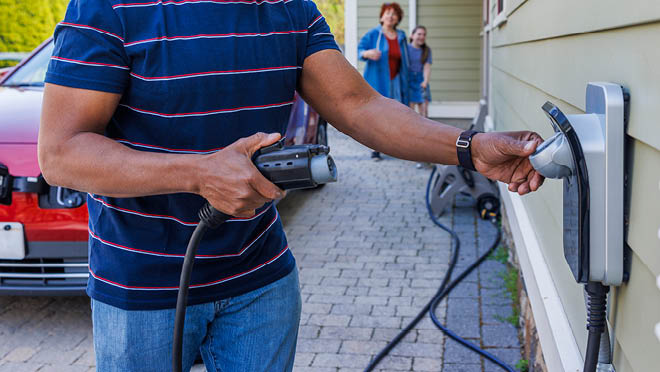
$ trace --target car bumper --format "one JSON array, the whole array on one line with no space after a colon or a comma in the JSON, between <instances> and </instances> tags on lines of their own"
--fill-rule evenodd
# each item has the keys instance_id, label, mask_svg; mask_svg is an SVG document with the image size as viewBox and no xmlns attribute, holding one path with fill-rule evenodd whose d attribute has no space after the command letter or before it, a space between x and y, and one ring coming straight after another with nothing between
<instances>
[{"instance_id":1,"label":"car bumper","mask_svg":"<svg viewBox=\"0 0 660 372\"><path fill-rule=\"evenodd\" d=\"M87 241L67 241L63 242L27 242L27 254L24 260L0 260L0 295L23 295L27 296L44 295L50 296L57 295L83 295L87 284L88 275Z\"/></svg>"}]
</instances>

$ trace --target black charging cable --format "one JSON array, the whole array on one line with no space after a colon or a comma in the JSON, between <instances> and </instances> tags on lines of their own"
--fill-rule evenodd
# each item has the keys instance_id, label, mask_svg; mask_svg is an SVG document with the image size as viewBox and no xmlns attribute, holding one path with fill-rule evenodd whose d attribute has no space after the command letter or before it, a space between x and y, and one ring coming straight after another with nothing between
<instances>
[{"instance_id":1,"label":"black charging cable","mask_svg":"<svg viewBox=\"0 0 660 372\"><path fill-rule=\"evenodd\" d=\"M191 237L188 244L182 268L176 307L172 353L172 368L173 372L182 372L182 357L183 335L188 294L190 283L192 270L196 254L199 244L208 228L215 229L232 217L219 211L214 208L207 202L204 207L198 213L200 220Z\"/></svg>"},{"instance_id":2,"label":"black charging cable","mask_svg":"<svg viewBox=\"0 0 660 372\"><path fill-rule=\"evenodd\" d=\"M609 286L606 286L599 282L588 282L585 286L587 295L588 317L587 325L588 333L588 340L584 363L584 372L594 372L597 370L601 336L605 329L606 323L607 295L609 291Z\"/></svg>"},{"instance_id":3,"label":"black charging cable","mask_svg":"<svg viewBox=\"0 0 660 372\"><path fill-rule=\"evenodd\" d=\"M440 302L466 277L492 254L499 244L501 237L501 231L496 222L497 215L493 214L482 213L482 217L488 217L489 220L497 230L497 235L488 250L458 276L457 278L450 282L452 273L456 265L458 259L460 248L460 240L456 232L440 222L435 216L431 208L429 197L434 176L438 168L434 166L427 184L425 202L430 217L434 224L450 234L453 242L453 246L452 255L448 269L438 290L431 300L426 304L413 320L382 349L372 360L369 365L365 368L364 372L369 372L373 370L405 336L428 312L434 324L449 337L460 343L460 344L481 355L488 359L503 369L509 372L515 372L514 368L499 359L495 356L480 348L457 335L452 331L445 327L436 316L435 311Z\"/></svg>"}]
</instances>

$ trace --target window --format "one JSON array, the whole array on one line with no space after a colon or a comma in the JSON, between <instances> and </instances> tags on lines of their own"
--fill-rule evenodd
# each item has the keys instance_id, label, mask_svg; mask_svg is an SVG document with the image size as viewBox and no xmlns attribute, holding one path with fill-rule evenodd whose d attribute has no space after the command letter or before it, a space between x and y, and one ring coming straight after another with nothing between
<instances>
[{"instance_id":1,"label":"window","mask_svg":"<svg viewBox=\"0 0 660 372\"><path fill-rule=\"evenodd\" d=\"M488 25L489 21L489 1L487 0L483 0L483 26L484 26Z\"/></svg>"},{"instance_id":2,"label":"window","mask_svg":"<svg viewBox=\"0 0 660 372\"><path fill-rule=\"evenodd\" d=\"M507 0L497 0L492 2L492 10L494 18L491 23L491 27L495 28L501 25L506 22L507 18Z\"/></svg>"}]
</instances>

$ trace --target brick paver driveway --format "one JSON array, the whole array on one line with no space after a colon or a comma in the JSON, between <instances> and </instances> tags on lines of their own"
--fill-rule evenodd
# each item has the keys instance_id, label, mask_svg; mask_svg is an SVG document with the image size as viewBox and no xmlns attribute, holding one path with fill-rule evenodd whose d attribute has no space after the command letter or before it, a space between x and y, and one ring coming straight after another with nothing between
<instances>
[{"instance_id":1,"label":"brick paver driveway","mask_svg":"<svg viewBox=\"0 0 660 372\"><path fill-rule=\"evenodd\" d=\"M291 248L298 262L304 304L295 367L296 372L337 372L362 371L369 361L426 303L436 291L446 270L450 251L450 236L433 225L427 216L423 200L424 188L430 171L416 169L414 163L391 158L375 163L370 160L368 150L334 129L329 129L329 140L339 171L339 182L318 190L292 192L279 206ZM0 371L94 371L89 301L86 297L72 298L0 297ZM502 320L511 314L511 302L503 292L500 274L505 266L495 261L488 261L439 307L438 313L457 333L474 341L513 365L520 357L516 328ZM426 317L378 367L383 371L500 371L451 341L447 341ZM456 209L442 218L442 222L454 226L462 240L461 268L471 262L492 240L493 230L487 223L477 220L467 200L462 200ZM194 371L203 371L203 366L195 366Z\"/></svg>"}]
</instances>

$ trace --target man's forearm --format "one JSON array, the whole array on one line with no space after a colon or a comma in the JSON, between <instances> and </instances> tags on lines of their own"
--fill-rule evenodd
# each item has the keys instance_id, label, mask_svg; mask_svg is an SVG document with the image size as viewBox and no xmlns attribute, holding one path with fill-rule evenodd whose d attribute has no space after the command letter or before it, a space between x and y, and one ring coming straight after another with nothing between
<instances>
[{"instance_id":1,"label":"man's forearm","mask_svg":"<svg viewBox=\"0 0 660 372\"><path fill-rule=\"evenodd\" d=\"M375 94L370 97L357 103L352 110L352 115L340 118L337 123L330 121L341 130L365 145L374 149L402 159L447 164L458 164L455 146L456 140L461 131L460 129L436 122L422 117L406 106L396 101Z\"/></svg>"},{"instance_id":2,"label":"man's forearm","mask_svg":"<svg viewBox=\"0 0 660 372\"><path fill-rule=\"evenodd\" d=\"M197 192L195 164L203 157L199 155L165 154L133 150L102 135L90 132L82 132L59 144L54 148L40 148L40 165L47 181L51 184L67 187L82 191L113 197L131 197L182 192Z\"/></svg>"},{"instance_id":3,"label":"man's forearm","mask_svg":"<svg viewBox=\"0 0 660 372\"><path fill-rule=\"evenodd\" d=\"M304 99L335 127L373 149L404 159L445 164L458 164L455 142L462 130L426 119L415 113L409 108L393 100L384 98L366 83L355 69L336 50L318 52L305 59L299 89ZM532 168L528 158L542 141L541 137L531 131L500 133L485 133L473 137L471 148L472 160L477 171L492 179L508 183L510 190L523 194L536 190L543 182L543 177Z\"/></svg>"},{"instance_id":4,"label":"man's forearm","mask_svg":"<svg viewBox=\"0 0 660 372\"><path fill-rule=\"evenodd\" d=\"M449 164L457 164L455 142L461 131L456 128L441 124L422 117L409 108L396 101L383 97L368 85L355 69L337 51L322 51L307 58L303 68L300 91L304 99L335 127L369 147L397 157L410 160Z\"/></svg>"}]
</instances>

